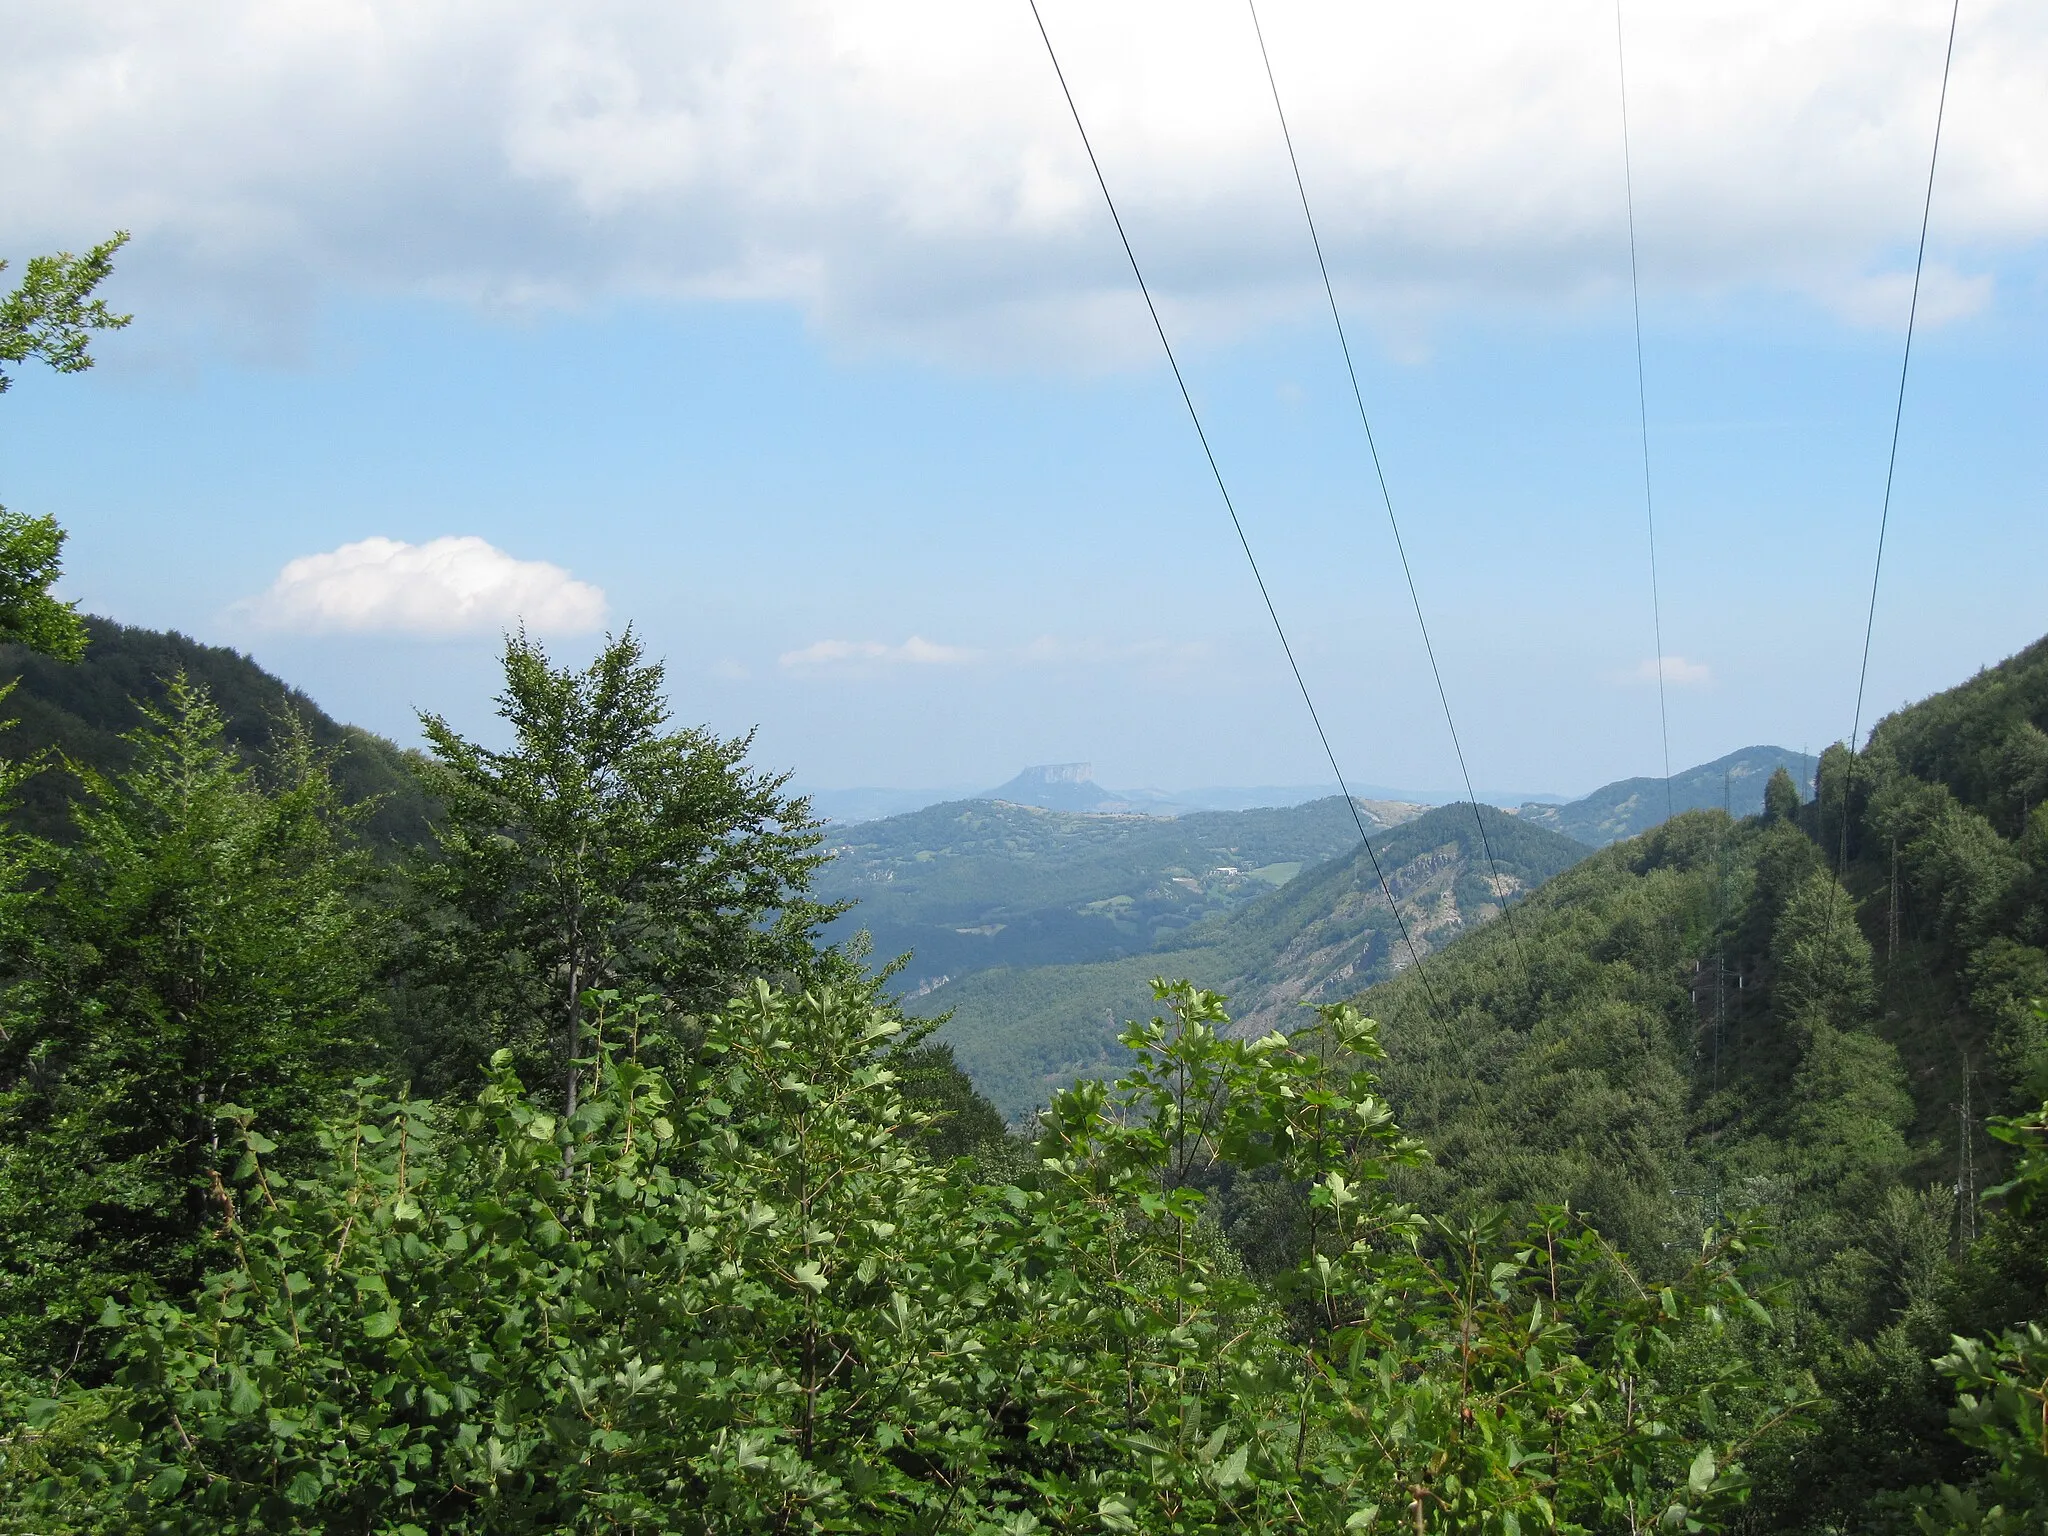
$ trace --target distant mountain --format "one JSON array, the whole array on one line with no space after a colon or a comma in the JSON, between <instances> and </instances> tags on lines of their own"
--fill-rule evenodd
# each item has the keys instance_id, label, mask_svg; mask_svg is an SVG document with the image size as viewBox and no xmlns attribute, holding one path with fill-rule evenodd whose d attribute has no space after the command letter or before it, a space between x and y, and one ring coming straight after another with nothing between
<instances>
[{"instance_id":1,"label":"distant mountain","mask_svg":"<svg viewBox=\"0 0 2048 1536\"><path fill-rule=\"evenodd\" d=\"M907 814L938 804L971 799L990 799L1054 809L1110 814L1182 815L1197 811L1231 811L1293 807L1341 794L1336 783L1283 785L1214 785L1172 790L1109 790L1095 783L1089 763L1030 767L1006 784L979 795L968 786L915 789L880 787L828 788L798 786L820 818L840 824L854 824ZM1403 789L1361 784L1352 790L1359 800L1431 806L1463 801L1464 791ZM1562 805L1568 797L1536 792L1482 791L1479 798L1486 804L1511 807L1525 802Z\"/></svg>"},{"instance_id":2,"label":"distant mountain","mask_svg":"<svg viewBox=\"0 0 2048 1536\"><path fill-rule=\"evenodd\" d=\"M1764 786L1777 767L1786 767L1805 798L1810 798L1818 758L1779 747L1753 745L1671 777L1668 799L1663 778L1632 778L1609 784L1578 800L1561 805L1524 802L1518 813L1525 822L1554 830L1596 849L1636 835L1662 823L1670 814L1696 809L1725 808L1738 818L1757 814L1762 810Z\"/></svg>"},{"instance_id":3,"label":"distant mountain","mask_svg":"<svg viewBox=\"0 0 2048 1536\"><path fill-rule=\"evenodd\" d=\"M143 722L136 699L160 706L167 698L169 680L181 672L207 688L226 720L226 737L252 762L261 758L288 713L304 722L316 746L335 753L334 776L345 800L378 800L365 830L372 841L393 848L419 843L428 836L429 803L413 768L415 756L378 735L336 722L309 699L234 650L202 644L183 635L124 626L103 618L87 617L89 645L81 662L68 664L14 645L0 645L0 683L16 682L15 690L0 707L0 719L15 722L0 735L0 753L17 760L48 748L102 772L126 767L133 753L121 736ZM76 777L55 767L26 781L14 819L22 829L61 838L67 826L67 806L79 789Z\"/></svg>"},{"instance_id":4,"label":"distant mountain","mask_svg":"<svg viewBox=\"0 0 2048 1536\"><path fill-rule=\"evenodd\" d=\"M1214 811L1236 811L1267 808L1287 808L1338 796L1341 792L1335 783L1313 785L1209 786L1169 791L1166 796L1173 802L1199 810ZM1376 798L1422 802L1420 797L1391 795L1382 797L1375 792L1359 792Z\"/></svg>"},{"instance_id":5,"label":"distant mountain","mask_svg":"<svg viewBox=\"0 0 2048 1536\"><path fill-rule=\"evenodd\" d=\"M888 819L834 829L829 862L815 881L820 895L859 902L832 930L836 938L867 928L882 959L913 951L909 985L930 984L991 967L1069 963L1141 953L1197 922L1250 901L1357 843L1357 826L1341 798L1283 809L1194 813L1176 818L1051 810L1004 800L961 800ZM1367 827L1385 830L1422 813L1422 806L1360 801Z\"/></svg>"},{"instance_id":6,"label":"distant mountain","mask_svg":"<svg viewBox=\"0 0 2048 1536\"><path fill-rule=\"evenodd\" d=\"M844 824L861 823L914 812L935 804L961 799L974 793L971 786L931 789L901 789L877 787L859 787L840 789L798 787L794 790L810 801L814 815L827 821Z\"/></svg>"},{"instance_id":7,"label":"distant mountain","mask_svg":"<svg viewBox=\"0 0 2048 1536\"><path fill-rule=\"evenodd\" d=\"M1150 1012L1149 977L1164 973L1228 992L1239 1027L1252 1033L1295 1022L1298 1004L1344 998L1409 966L1395 918L1353 830L1344 852L1278 889L1163 938L1145 951L1089 963L980 970L911 1000L913 1009L954 1014L941 1033L982 1091L1010 1116L1025 1114L1059 1085L1116 1066L1122 1053L1114 1041L1124 1021ZM1424 955L1501 912L1502 897L1517 898L1588 855L1585 846L1488 806L1481 811L1502 879L1496 890L1467 804L1431 809L1375 836L1375 850L1415 944Z\"/></svg>"},{"instance_id":8,"label":"distant mountain","mask_svg":"<svg viewBox=\"0 0 2048 1536\"><path fill-rule=\"evenodd\" d=\"M1194 809L1152 789L1116 793L1095 782L1092 763L1066 763L1025 768L1011 780L978 798L1061 811L1102 814L1178 815Z\"/></svg>"}]
</instances>

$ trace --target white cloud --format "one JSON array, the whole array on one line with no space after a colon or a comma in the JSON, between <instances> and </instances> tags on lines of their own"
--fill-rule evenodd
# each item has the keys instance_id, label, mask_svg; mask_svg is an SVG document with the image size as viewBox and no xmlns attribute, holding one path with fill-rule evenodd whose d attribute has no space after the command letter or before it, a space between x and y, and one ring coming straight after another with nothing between
<instances>
[{"instance_id":1,"label":"white cloud","mask_svg":"<svg viewBox=\"0 0 2048 1536\"><path fill-rule=\"evenodd\" d=\"M1707 663L1691 661L1681 656L1664 656L1662 660L1662 680L1666 687L1683 687L1704 686L1712 681L1711 669ZM1647 657L1630 670L1617 676L1615 680L1623 683L1656 685L1660 677L1658 660Z\"/></svg>"},{"instance_id":2,"label":"white cloud","mask_svg":"<svg viewBox=\"0 0 2048 1536\"><path fill-rule=\"evenodd\" d=\"M607 607L602 590L547 562L519 560L475 536L439 538L416 545L377 536L288 562L268 591L241 604L241 611L261 626L306 632L375 632L433 636L491 633L522 624L536 633L572 634L599 628Z\"/></svg>"},{"instance_id":3,"label":"white cloud","mask_svg":"<svg viewBox=\"0 0 2048 1536\"><path fill-rule=\"evenodd\" d=\"M1027 10L938 0L612 0L596 6L457 0L73 0L18 10L0 58L0 198L11 253L133 228L120 297L205 297L246 326L287 330L326 289L437 296L496 305L574 304L618 297L755 297L794 302L838 336L931 354L1089 361L1149 355L1143 319ZM1417 318L1466 302L1556 305L1626 282L1612 10L1603 0L1385 7L1294 0L1269 6L1267 30L1339 285L1399 346L1414 347ZM1919 0L1731 0L1715 6L1628 8L1643 276L1653 294L1761 284L1856 312L1871 273L1893 270L1915 235L1947 15ZM1179 332L1217 336L1312 309L1319 294L1244 10L1232 0L1135 0L1109 8L1059 0L1046 15L1127 221ZM1935 246L1988 263L2048 232L2048 7L1989 0L1964 11L1934 213Z\"/></svg>"},{"instance_id":4,"label":"white cloud","mask_svg":"<svg viewBox=\"0 0 2048 1536\"><path fill-rule=\"evenodd\" d=\"M804 647L783 653L778 659L781 666L794 670L901 665L957 665L979 660L984 653L972 649L938 644L913 635L898 646L875 641L820 640Z\"/></svg>"}]
</instances>

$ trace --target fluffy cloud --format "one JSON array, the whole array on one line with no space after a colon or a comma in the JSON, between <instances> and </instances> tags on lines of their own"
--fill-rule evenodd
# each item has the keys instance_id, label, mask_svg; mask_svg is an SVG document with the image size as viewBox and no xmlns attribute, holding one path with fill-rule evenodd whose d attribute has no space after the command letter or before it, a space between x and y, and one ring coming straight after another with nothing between
<instances>
[{"instance_id":1,"label":"fluffy cloud","mask_svg":"<svg viewBox=\"0 0 2048 1536\"><path fill-rule=\"evenodd\" d=\"M842 337L955 356L1099 360L1148 355L1144 322L1026 8L932 0L613 0L590 6L458 0L74 0L21 13L0 56L0 201L17 251L132 227L123 294L217 295L222 312L275 328L329 287L520 306L639 296L755 297L794 302ZM1603 0L1392 7L1270 0L1266 27L1340 285L1394 328L1449 304L1565 302L1626 280L1612 9ZM1658 291L1760 285L1803 291L1853 318L1881 318L1915 229L1947 14L1921 0L1732 0L1715 6L1627 8L1644 281ZM1243 6L1142 0L1107 8L1058 0L1046 14L1127 220L1182 333L1225 335L1314 305L1313 271ZM1989 0L1965 9L1935 211L1935 243L1984 263L2048 233L2048 8ZM1983 301L1980 277L1957 274L1935 318Z\"/></svg>"},{"instance_id":2,"label":"fluffy cloud","mask_svg":"<svg viewBox=\"0 0 2048 1536\"><path fill-rule=\"evenodd\" d=\"M416 545L377 536L288 562L268 591L242 605L243 614L262 626L306 632L355 632L445 636L496 632L522 623L536 633L571 634L600 627L606 607L603 591L548 562L519 560L476 536L440 538Z\"/></svg>"}]
</instances>

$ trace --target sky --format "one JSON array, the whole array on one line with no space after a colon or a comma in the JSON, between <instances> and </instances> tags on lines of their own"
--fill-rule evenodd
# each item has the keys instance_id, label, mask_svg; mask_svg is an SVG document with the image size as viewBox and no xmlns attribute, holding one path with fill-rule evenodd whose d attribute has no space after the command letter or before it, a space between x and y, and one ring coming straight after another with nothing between
<instances>
[{"instance_id":1,"label":"sky","mask_svg":"<svg viewBox=\"0 0 2048 1536\"><path fill-rule=\"evenodd\" d=\"M137 317L80 377L22 372L0 402L0 500L69 529L64 593L90 611L243 649L344 718L411 741L422 709L490 739L495 650L515 622L575 663L629 622L665 664L678 721L756 735L756 759L813 786L993 786L1026 764L1085 760L1117 788L1325 782L1327 764L1126 265L1026 4L528 4L370 0L0 2L0 253L12 261L130 230L108 297ZM1572 793L1661 767L1658 618L1672 768L1758 742L1812 750L1851 731L1948 9L1923 2L1623 6L1660 614L1652 609L1613 5L1396 7L1267 0L1260 10L1436 657L1472 777L1484 791ZM1043 1L1043 14L1332 746L1353 783L1444 790L1460 772L1358 423L1245 6ZM2019 649L2048 627L2048 12L2015 2L1962 6L1861 723Z\"/></svg>"}]
</instances>

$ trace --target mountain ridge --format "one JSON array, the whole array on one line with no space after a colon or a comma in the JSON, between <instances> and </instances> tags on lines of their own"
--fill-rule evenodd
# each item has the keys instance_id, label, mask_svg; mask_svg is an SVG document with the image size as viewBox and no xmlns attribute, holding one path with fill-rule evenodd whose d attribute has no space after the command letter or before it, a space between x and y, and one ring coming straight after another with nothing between
<instances>
[{"instance_id":1,"label":"mountain ridge","mask_svg":"<svg viewBox=\"0 0 2048 1536\"><path fill-rule=\"evenodd\" d=\"M1114 1041L1124 1021L1150 1011L1149 978L1167 974L1230 993L1238 1029L1255 1034L1291 1024L1302 1003L1334 1000L1409 967L1407 945L1354 828L1344 851L1260 897L1186 928L1144 951L1075 964L981 969L912 1000L916 1012L952 1014L940 1032L982 1091L1007 1115L1022 1116L1059 1085L1118 1067L1122 1053ZM1375 850L1414 945L1425 957L1463 931L1489 923L1511 902L1588 856L1591 849L1490 806L1480 810L1503 879L1496 889L1468 804L1433 808L1375 835Z\"/></svg>"},{"instance_id":2,"label":"mountain ridge","mask_svg":"<svg viewBox=\"0 0 2048 1536\"><path fill-rule=\"evenodd\" d=\"M1777 767L1785 767L1806 799L1811 797L1820 759L1781 747L1760 745L1743 748L1665 778L1639 777L1615 781L1563 805L1524 801L1515 814L1598 849L1647 831L1672 815L1699 809L1724 808L1738 818L1762 811L1764 786Z\"/></svg>"}]
</instances>

